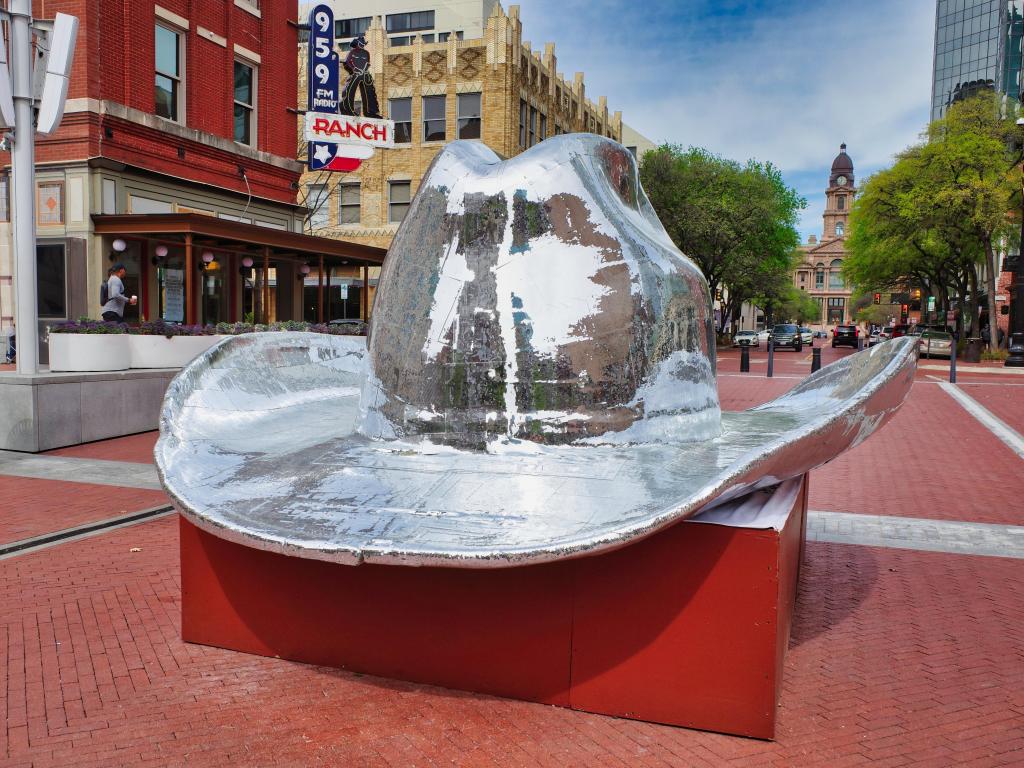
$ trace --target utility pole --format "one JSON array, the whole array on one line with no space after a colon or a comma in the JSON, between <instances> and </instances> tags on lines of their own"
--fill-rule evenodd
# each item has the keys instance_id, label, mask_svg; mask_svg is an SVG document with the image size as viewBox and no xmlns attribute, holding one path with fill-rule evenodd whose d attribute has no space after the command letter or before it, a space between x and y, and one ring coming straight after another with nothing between
<instances>
[{"instance_id":1,"label":"utility pole","mask_svg":"<svg viewBox=\"0 0 1024 768\"><path fill-rule=\"evenodd\" d=\"M34 143L36 131L46 136L55 131L62 117L68 89L68 77L77 34L78 19L59 12L53 21L32 21L32 0L9 0L9 10L4 14L9 21L10 57L10 74L4 61L0 61L0 114L6 127L13 127L12 176L12 220L14 259L17 370L21 375L38 373L38 328ZM39 66L45 67L45 77L40 78L42 90L38 103L39 113L38 126L36 118L35 68L37 64L37 52L33 46L33 34L38 34ZM13 108L8 115L8 94L13 98Z\"/></svg>"},{"instance_id":2,"label":"utility pole","mask_svg":"<svg viewBox=\"0 0 1024 768\"><path fill-rule=\"evenodd\" d=\"M14 102L15 118L12 160L12 208L16 295L16 316L17 372L21 374L36 374L38 369L38 333L35 216L34 122L32 85L34 57L31 38L31 0L10 0L10 24L12 92Z\"/></svg>"}]
</instances>

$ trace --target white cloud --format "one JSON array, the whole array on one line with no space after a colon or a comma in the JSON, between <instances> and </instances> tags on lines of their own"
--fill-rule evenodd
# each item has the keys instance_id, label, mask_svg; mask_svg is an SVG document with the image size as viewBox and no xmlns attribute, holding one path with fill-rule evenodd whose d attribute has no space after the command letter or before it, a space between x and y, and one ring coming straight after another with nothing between
<instances>
[{"instance_id":1,"label":"white cloud","mask_svg":"<svg viewBox=\"0 0 1024 768\"><path fill-rule=\"evenodd\" d=\"M610 110L622 109L625 120L654 141L700 146L738 160L753 158L772 161L810 202L800 226L803 234L820 234L824 186L840 141L846 141L859 179L889 163L895 153L916 140L928 119L935 6L934 0L795 3L705 1L624 3L613 0L562 0L558 3L520 0L524 37L538 45L549 39L556 40L559 66L569 77L575 70L585 71L588 97L608 96Z\"/></svg>"}]
</instances>

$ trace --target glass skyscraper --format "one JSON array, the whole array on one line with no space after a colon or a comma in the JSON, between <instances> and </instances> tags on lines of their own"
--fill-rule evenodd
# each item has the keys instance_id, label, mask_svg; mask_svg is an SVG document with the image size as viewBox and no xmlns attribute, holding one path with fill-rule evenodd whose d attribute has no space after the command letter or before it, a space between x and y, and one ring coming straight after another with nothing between
<instances>
[{"instance_id":1,"label":"glass skyscraper","mask_svg":"<svg viewBox=\"0 0 1024 768\"><path fill-rule=\"evenodd\" d=\"M932 90L931 120L941 118L949 104L983 90L992 89L1018 100L1021 95L1021 43L1024 36L1024 0L937 0Z\"/></svg>"}]
</instances>

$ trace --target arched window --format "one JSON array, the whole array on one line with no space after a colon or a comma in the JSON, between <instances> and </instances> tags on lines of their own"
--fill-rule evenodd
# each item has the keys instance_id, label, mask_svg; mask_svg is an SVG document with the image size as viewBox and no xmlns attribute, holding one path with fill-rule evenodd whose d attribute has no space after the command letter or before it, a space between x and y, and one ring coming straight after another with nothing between
<instances>
[{"instance_id":1,"label":"arched window","mask_svg":"<svg viewBox=\"0 0 1024 768\"><path fill-rule=\"evenodd\" d=\"M815 282L815 288L823 291L825 283L825 276L824 263L820 262L816 265Z\"/></svg>"},{"instance_id":2,"label":"arched window","mask_svg":"<svg viewBox=\"0 0 1024 768\"><path fill-rule=\"evenodd\" d=\"M844 224L841 222L837 222L835 225L835 233L838 238L844 235Z\"/></svg>"},{"instance_id":3,"label":"arched window","mask_svg":"<svg viewBox=\"0 0 1024 768\"><path fill-rule=\"evenodd\" d=\"M845 195L838 195L837 198L837 209L841 211L845 209Z\"/></svg>"},{"instance_id":4,"label":"arched window","mask_svg":"<svg viewBox=\"0 0 1024 768\"><path fill-rule=\"evenodd\" d=\"M830 263L829 284L829 290L845 290L846 285L841 273L842 259L835 259Z\"/></svg>"}]
</instances>

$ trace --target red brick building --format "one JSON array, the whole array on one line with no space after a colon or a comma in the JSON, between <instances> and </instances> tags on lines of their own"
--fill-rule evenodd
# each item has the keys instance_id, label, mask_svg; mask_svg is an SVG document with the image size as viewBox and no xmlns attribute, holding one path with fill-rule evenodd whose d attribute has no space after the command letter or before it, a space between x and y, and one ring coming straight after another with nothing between
<instances>
[{"instance_id":1,"label":"red brick building","mask_svg":"<svg viewBox=\"0 0 1024 768\"><path fill-rule=\"evenodd\" d=\"M349 318L365 312L362 284L352 266L381 262L380 251L302 236L302 212L295 204L301 166L296 160L296 4L282 0L53 0L35 3L35 13L46 19L61 11L79 17L80 26L65 116L57 133L37 141L37 217L40 326L62 319L99 314L99 287L112 260L127 264L127 289L141 298L126 320L163 318L195 322L234 321L254 312L257 320L332 315L331 290L345 283L343 314ZM0 161L6 168L0 196L0 322L5 327L14 314L8 204L10 155L2 152ZM317 267L326 256L325 290L298 278L305 263Z\"/></svg>"}]
</instances>

